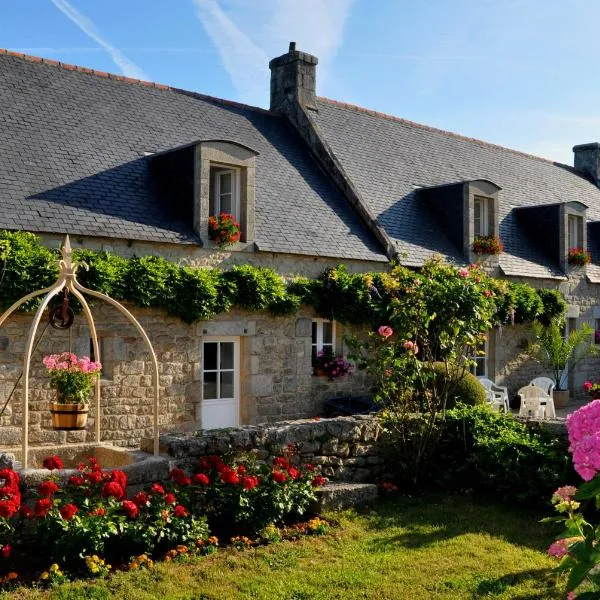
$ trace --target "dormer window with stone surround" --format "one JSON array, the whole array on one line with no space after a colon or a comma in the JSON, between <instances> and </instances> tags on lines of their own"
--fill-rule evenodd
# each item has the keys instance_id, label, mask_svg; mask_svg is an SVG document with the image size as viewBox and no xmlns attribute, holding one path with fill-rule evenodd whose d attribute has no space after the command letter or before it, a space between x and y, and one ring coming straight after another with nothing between
<instances>
[{"instance_id":1,"label":"dormer window with stone surround","mask_svg":"<svg viewBox=\"0 0 600 600\"><path fill-rule=\"evenodd\" d=\"M232 214L237 221L241 220L240 201L240 169L222 165L216 165L210 167L210 202L209 211L210 215L217 215L221 213Z\"/></svg>"},{"instance_id":2,"label":"dormer window with stone surround","mask_svg":"<svg viewBox=\"0 0 600 600\"><path fill-rule=\"evenodd\" d=\"M475 196L473 200L473 223L474 237L483 236L494 235L493 213L494 215L493 199L488 197Z\"/></svg>"}]
</instances>

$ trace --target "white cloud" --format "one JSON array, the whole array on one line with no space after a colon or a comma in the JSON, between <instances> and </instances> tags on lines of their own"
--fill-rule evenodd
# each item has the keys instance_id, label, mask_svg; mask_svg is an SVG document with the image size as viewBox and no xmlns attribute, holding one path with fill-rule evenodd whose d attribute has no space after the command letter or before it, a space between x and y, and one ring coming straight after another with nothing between
<instances>
[{"instance_id":1,"label":"white cloud","mask_svg":"<svg viewBox=\"0 0 600 600\"><path fill-rule=\"evenodd\" d=\"M77 10L66 0L51 0L54 5L66 16L72 21L87 35L97 43L109 54L111 58L125 76L145 80L150 80L149 76L139 67L125 56L121 52L106 41L97 30L93 22Z\"/></svg>"},{"instance_id":2,"label":"white cloud","mask_svg":"<svg viewBox=\"0 0 600 600\"><path fill-rule=\"evenodd\" d=\"M262 2L237 0L194 0L199 18L218 51L222 61L242 101L263 106L268 104L269 59L285 53L290 41L297 41L297 48L318 56L320 62L318 84L320 88L327 79L331 61L342 44L345 25L354 0L305 0L301 2L294 0L262 0Z\"/></svg>"}]
</instances>

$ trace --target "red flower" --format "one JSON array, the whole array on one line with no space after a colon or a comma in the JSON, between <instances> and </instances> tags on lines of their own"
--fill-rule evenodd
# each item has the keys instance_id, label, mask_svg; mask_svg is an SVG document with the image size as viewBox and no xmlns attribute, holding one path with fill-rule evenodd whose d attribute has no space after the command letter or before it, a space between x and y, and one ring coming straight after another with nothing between
<instances>
[{"instance_id":1,"label":"red flower","mask_svg":"<svg viewBox=\"0 0 600 600\"><path fill-rule=\"evenodd\" d=\"M76 486L82 486L85 484L85 480L83 476L77 475L73 475L68 479L69 484Z\"/></svg>"},{"instance_id":2,"label":"red flower","mask_svg":"<svg viewBox=\"0 0 600 600\"><path fill-rule=\"evenodd\" d=\"M87 479L92 483L99 483L103 479L101 471L93 471L87 474L86 475Z\"/></svg>"},{"instance_id":3,"label":"red flower","mask_svg":"<svg viewBox=\"0 0 600 600\"><path fill-rule=\"evenodd\" d=\"M288 469L288 473L292 479L296 480L300 476L300 472L295 468L292 467Z\"/></svg>"},{"instance_id":4,"label":"red flower","mask_svg":"<svg viewBox=\"0 0 600 600\"><path fill-rule=\"evenodd\" d=\"M0 479L5 480L8 486L18 486L20 483L20 475L11 469L5 468L0 471Z\"/></svg>"},{"instance_id":5,"label":"red flower","mask_svg":"<svg viewBox=\"0 0 600 600\"><path fill-rule=\"evenodd\" d=\"M149 501L149 497L147 493L143 491L139 491L135 496L134 495L133 502L139 507L147 505L148 501Z\"/></svg>"},{"instance_id":6,"label":"red flower","mask_svg":"<svg viewBox=\"0 0 600 600\"><path fill-rule=\"evenodd\" d=\"M0 517L5 518L10 518L16 513L18 509L18 505L17 505L11 500L0 500Z\"/></svg>"},{"instance_id":7,"label":"red flower","mask_svg":"<svg viewBox=\"0 0 600 600\"><path fill-rule=\"evenodd\" d=\"M2 555L4 558L8 558L10 556L12 548L10 544L7 544L3 546L1 550Z\"/></svg>"},{"instance_id":8,"label":"red flower","mask_svg":"<svg viewBox=\"0 0 600 600\"><path fill-rule=\"evenodd\" d=\"M59 486L52 480L48 480L41 483L38 487L38 495L41 497L48 497L55 493L55 492L59 490Z\"/></svg>"},{"instance_id":9,"label":"red flower","mask_svg":"<svg viewBox=\"0 0 600 600\"><path fill-rule=\"evenodd\" d=\"M238 475L242 475L246 473L247 471L246 467L244 465L240 465L237 467L237 471Z\"/></svg>"},{"instance_id":10,"label":"red flower","mask_svg":"<svg viewBox=\"0 0 600 600\"><path fill-rule=\"evenodd\" d=\"M173 493L169 493L164 496L164 500L166 504L174 504L176 503L176 499L174 494Z\"/></svg>"},{"instance_id":11,"label":"red flower","mask_svg":"<svg viewBox=\"0 0 600 600\"><path fill-rule=\"evenodd\" d=\"M273 470L272 475L273 479L278 483L284 483L287 479L286 473L282 471Z\"/></svg>"},{"instance_id":12,"label":"red flower","mask_svg":"<svg viewBox=\"0 0 600 600\"><path fill-rule=\"evenodd\" d=\"M103 507L99 507L89 512L89 516L97 516L101 517L105 515L105 510Z\"/></svg>"},{"instance_id":13,"label":"red flower","mask_svg":"<svg viewBox=\"0 0 600 600\"><path fill-rule=\"evenodd\" d=\"M314 465L310 463L309 463L305 465L307 471L308 471L312 472L314 469Z\"/></svg>"},{"instance_id":14,"label":"red flower","mask_svg":"<svg viewBox=\"0 0 600 600\"><path fill-rule=\"evenodd\" d=\"M60 508L60 513L63 518L67 521L71 519L78 511L78 509L73 503L68 503Z\"/></svg>"},{"instance_id":15,"label":"red flower","mask_svg":"<svg viewBox=\"0 0 600 600\"><path fill-rule=\"evenodd\" d=\"M223 483L235 485L239 483L239 477L235 471L230 468L226 468L220 473L220 477Z\"/></svg>"},{"instance_id":16,"label":"red flower","mask_svg":"<svg viewBox=\"0 0 600 600\"><path fill-rule=\"evenodd\" d=\"M312 486L315 487L319 487L323 485L328 482L327 478L326 478L322 476L318 475L313 478L312 482Z\"/></svg>"},{"instance_id":17,"label":"red flower","mask_svg":"<svg viewBox=\"0 0 600 600\"><path fill-rule=\"evenodd\" d=\"M21 505L19 508L19 513L22 518L31 518L33 515L33 511L26 505Z\"/></svg>"},{"instance_id":18,"label":"red flower","mask_svg":"<svg viewBox=\"0 0 600 600\"><path fill-rule=\"evenodd\" d=\"M182 469L178 468L173 468L170 473L170 477L173 481L179 485L184 486L191 484L191 479L185 475L185 473Z\"/></svg>"},{"instance_id":19,"label":"red flower","mask_svg":"<svg viewBox=\"0 0 600 600\"><path fill-rule=\"evenodd\" d=\"M281 457L278 457L274 458L273 463L274 466L278 466L284 469L288 469L290 467L289 463L285 458Z\"/></svg>"},{"instance_id":20,"label":"red flower","mask_svg":"<svg viewBox=\"0 0 600 600\"><path fill-rule=\"evenodd\" d=\"M127 486L127 477L126 473L120 470L112 470L110 474L110 481L117 482L124 490Z\"/></svg>"},{"instance_id":21,"label":"red flower","mask_svg":"<svg viewBox=\"0 0 600 600\"><path fill-rule=\"evenodd\" d=\"M122 503L122 507L128 517L133 519L137 517L139 510L138 506L133 502L129 500L124 500Z\"/></svg>"},{"instance_id":22,"label":"red flower","mask_svg":"<svg viewBox=\"0 0 600 600\"><path fill-rule=\"evenodd\" d=\"M114 481L109 481L103 485L101 492L101 497L113 497L117 499L121 499L125 497L125 493L123 488L118 482Z\"/></svg>"},{"instance_id":23,"label":"red flower","mask_svg":"<svg viewBox=\"0 0 600 600\"><path fill-rule=\"evenodd\" d=\"M184 506L180 505L176 505L174 508L174 516L180 518L185 517L189 515L189 512Z\"/></svg>"},{"instance_id":24,"label":"red flower","mask_svg":"<svg viewBox=\"0 0 600 600\"><path fill-rule=\"evenodd\" d=\"M192 479L193 483L197 484L204 485L204 486L209 485L210 481L208 476L207 475L203 473L199 473L199 474L194 475Z\"/></svg>"},{"instance_id":25,"label":"red flower","mask_svg":"<svg viewBox=\"0 0 600 600\"><path fill-rule=\"evenodd\" d=\"M48 457L43 460L43 467L48 470L63 469L63 463L58 455L53 455Z\"/></svg>"},{"instance_id":26,"label":"red flower","mask_svg":"<svg viewBox=\"0 0 600 600\"><path fill-rule=\"evenodd\" d=\"M48 498L41 498L35 503L34 508L34 515L38 517L45 517L48 511L52 506L52 501Z\"/></svg>"},{"instance_id":27,"label":"red flower","mask_svg":"<svg viewBox=\"0 0 600 600\"><path fill-rule=\"evenodd\" d=\"M211 468L211 464L209 460L205 457L202 457L199 461L199 467L201 471L207 471Z\"/></svg>"},{"instance_id":28,"label":"red flower","mask_svg":"<svg viewBox=\"0 0 600 600\"><path fill-rule=\"evenodd\" d=\"M159 494L161 495L165 494L165 492L164 488L161 484L157 483L153 483L150 489L151 493Z\"/></svg>"},{"instance_id":29,"label":"red flower","mask_svg":"<svg viewBox=\"0 0 600 600\"><path fill-rule=\"evenodd\" d=\"M241 483L244 489L248 490L252 490L253 489L258 485L259 481L257 477L253 476L245 476L241 478Z\"/></svg>"}]
</instances>

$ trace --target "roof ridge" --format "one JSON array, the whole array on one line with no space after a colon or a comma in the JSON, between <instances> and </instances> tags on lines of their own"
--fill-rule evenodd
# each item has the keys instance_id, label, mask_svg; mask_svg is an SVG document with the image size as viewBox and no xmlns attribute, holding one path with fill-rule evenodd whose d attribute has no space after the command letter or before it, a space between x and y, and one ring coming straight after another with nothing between
<instances>
[{"instance_id":1,"label":"roof ridge","mask_svg":"<svg viewBox=\"0 0 600 600\"><path fill-rule=\"evenodd\" d=\"M353 104L339 101L325 97L319 96L318 99L327 103L358 111L369 115L412 126L449 136L457 139L475 143L492 148L503 150L515 154L557 166L565 167L572 171L574 167L563 163L510 148L497 144L459 134L446 130L426 125L392 115Z\"/></svg>"},{"instance_id":2,"label":"roof ridge","mask_svg":"<svg viewBox=\"0 0 600 600\"><path fill-rule=\"evenodd\" d=\"M164 84L124 76L63 62L0 48L0 54L27 60L32 62L41 63L71 71L83 73L126 83L181 93L197 97L204 100L211 101L230 106L234 106L249 109L276 116L276 113L262 108L197 92L174 87Z\"/></svg>"}]
</instances>

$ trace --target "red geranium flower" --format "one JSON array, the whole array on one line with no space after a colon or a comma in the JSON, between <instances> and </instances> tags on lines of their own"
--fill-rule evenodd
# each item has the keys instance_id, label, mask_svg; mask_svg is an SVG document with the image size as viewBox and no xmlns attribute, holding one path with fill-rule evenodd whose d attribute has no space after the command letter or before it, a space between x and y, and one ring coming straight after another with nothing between
<instances>
[{"instance_id":1,"label":"red geranium flower","mask_svg":"<svg viewBox=\"0 0 600 600\"><path fill-rule=\"evenodd\" d=\"M272 475L273 479L278 483L284 483L287 479L286 473L282 471L273 470Z\"/></svg>"},{"instance_id":2,"label":"red geranium flower","mask_svg":"<svg viewBox=\"0 0 600 600\"><path fill-rule=\"evenodd\" d=\"M166 504L174 504L176 503L176 499L174 494L173 493L169 493L164 496L164 500Z\"/></svg>"},{"instance_id":3,"label":"red geranium flower","mask_svg":"<svg viewBox=\"0 0 600 600\"><path fill-rule=\"evenodd\" d=\"M189 515L189 511L183 506L181 505L176 505L174 508L174 515L179 518L185 517Z\"/></svg>"},{"instance_id":4,"label":"red geranium flower","mask_svg":"<svg viewBox=\"0 0 600 600\"><path fill-rule=\"evenodd\" d=\"M44 497L48 497L55 493L55 492L59 490L59 486L52 480L48 480L41 483L38 487L38 492L39 496Z\"/></svg>"},{"instance_id":5,"label":"red geranium flower","mask_svg":"<svg viewBox=\"0 0 600 600\"><path fill-rule=\"evenodd\" d=\"M148 503L149 499L149 497L147 493L143 491L140 491L134 496L133 501L138 507L144 506Z\"/></svg>"},{"instance_id":6,"label":"red geranium flower","mask_svg":"<svg viewBox=\"0 0 600 600\"><path fill-rule=\"evenodd\" d=\"M58 455L51 455L53 456L46 457L43 461L43 467L49 470L62 469L64 464Z\"/></svg>"},{"instance_id":7,"label":"red geranium flower","mask_svg":"<svg viewBox=\"0 0 600 600\"><path fill-rule=\"evenodd\" d=\"M52 506L52 501L48 498L41 498L35 503L34 508L34 515L38 517L45 517L48 511Z\"/></svg>"},{"instance_id":8,"label":"red geranium flower","mask_svg":"<svg viewBox=\"0 0 600 600\"><path fill-rule=\"evenodd\" d=\"M329 481L325 477L318 475L313 478L312 482L312 486L315 487L319 487L323 485Z\"/></svg>"},{"instance_id":9,"label":"red geranium flower","mask_svg":"<svg viewBox=\"0 0 600 600\"><path fill-rule=\"evenodd\" d=\"M11 500L0 500L0 517L5 518L10 518L16 513L18 509L18 505L17 505Z\"/></svg>"},{"instance_id":10,"label":"red geranium flower","mask_svg":"<svg viewBox=\"0 0 600 600\"><path fill-rule=\"evenodd\" d=\"M288 469L290 467L289 463L285 458L281 457L275 457L273 461L273 465L276 466L280 467L284 469Z\"/></svg>"},{"instance_id":11,"label":"red geranium flower","mask_svg":"<svg viewBox=\"0 0 600 600\"><path fill-rule=\"evenodd\" d=\"M296 468L292 467L288 469L288 473L292 479L297 480L300 475L300 473Z\"/></svg>"},{"instance_id":12,"label":"red geranium flower","mask_svg":"<svg viewBox=\"0 0 600 600\"><path fill-rule=\"evenodd\" d=\"M259 481L257 477L253 476L245 476L241 478L241 483L244 489L248 490L252 490L253 489L258 485Z\"/></svg>"},{"instance_id":13,"label":"red geranium flower","mask_svg":"<svg viewBox=\"0 0 600 600\"><path fill-rule=\"evenodd\" d=\"M157 483L155 483L151 485L150 491L153 493L162 495L166 493L165 492L164 488L161 484Z\"/></svg>"},{"instance_id":14,"label":"red geranium flower","mask_svg":"<svg viewBox=\"0 0 600 600\"><path fill-rule=\"evenodd\" d=\"M101 517L105 515L105 510L103 507L99 507L89 512L89 516L97 516Z\"/></svg>"},{"instance_id":15,"label":"red geranium flower","mask_svg":"<svg viewBox=\"0 0 600 600\"><path fill-rule=\"evenodd\" d=\"M239 478L236 472L230 468L226 468L220 473L220 477L223 483L227 483L230 484L235 485L239 483Z\"/></svg>"},{"instance_id":16,"label":"red geranium flower","mask_svg":"<svg viewBox=\"0 0 600 600\"><path fill-rule=\"evenodd\" d=\"M19 508L19 513L22 518L31 518L33 515L33 511L26 505L21 505Z\"/></svg>"},{"instance_id":17,"label":"red geranium flower","mask_svg":"<svg viewBox=\"0 0 600 600\"><path fill-rule=\"evenodd\" d=\"M243 465L238 465L237 470L238 475L244 475L247 471L246 467Z\"/></svg>"},{"instance_id":18,"label":"red geranium flower","mask_svg":"<svg viewBox=\"0 0 600 600\"><path fill-rule=\"evenodd\" d=\"M73 475L68 480L69 484L76 486L83 486L85 483L85 478L79 475Z\"/></svg>"},{"instance_id":19,"label":"red geranium flower","mask_svg":"<svg viewBox=\"0 0 600 600\"><path fill-rule=\"evenodd\" d=\"M204 486L209 485L210 481L208 476L207 475L203 473L199 473L199 474L194 475L192 479L193 483L197 484L204 485Z\"/></svg>"},{"instance_id":20,"label":"red geranium flower","mask_svg":"<svg viewBox=\"0 0 600 600\"><path fill-rule=\"evenodd\" d=\"M101 493L102 497L113 497L117 499L122 499L125 495L124 489L118 482L114 481L109 481L102 486Z\"/></svg>"},{"instance_id":21,"label":"red geranium flower","mask_svg":"<svg viewBox=\"0 0 600 600\"><path fill-rule=\"evenodd\" d=\"M10 556L12 548L10 544L7 544L3 546L1 550L2 555L4 558L8 558Z\"/></svg>"},{"instance_id":22,"label":"red geranium flower","mask_svg":"<svg viewBox=\"0 0 600 600\"><path fill-rule=\"evenodd\" d=\"M87 474L86 475L87 479L92 483L98 483L103 479L101 471L93 471Z\"/></svg>"},{"instance_id":23,"label":"red geranium flower","mask_svg":"<svg viewBox=\"0 0 600 600\"><path fill-rule=\"evenodd\" d=\"M124 500L122 503L122 507L127 515L131 518L136 518L139 512L138 506L133 502L129 500Z\"/></svg>"},{"instance_id":24,"label":"red geranium flower","mask_svg":"<svg viewBox=\"0 0 600 600\"><path fill-rule=\"evenodd\" d=\"M199 461L199 467L201 471L207 471L211 468L211 464L209 460L205 457L201 457Z\"/></svg>"},{"instance_id":25,"label":"red geranium flower","mask_svg":"<svg viewBox=\"0 0 600 600\"><path fill-rule=\"evenodd\" d=\"M118 483L124 490L127 486L127 477L126 473L120 470L112 470L110 474L110 480Z\"/></svg>"},{"instance_id":26,"label":"red geranium flower","mask_svg":"<svg viewBox=\"0 0 600 600\"><path fill-rule=\"evenodd\" d=\"M185 475L185 473L182 469L178 468L173 468L170 473L170 477L173 481L179 485L184 486L191 484L191 479Z\"/></svg>"},{"instance_id":27,"label":"red geranium flower","mask_svg":"<svg viewBox=\"0 0 600 600\"><path fill-rule=\"evenodd\" d=\"M60 513L63 518L68 521L78 512L78 508L72 503L68 503L60 508Z\"/></svg>"},{"instance_id":28,"label":"red geranium flower","mask_svg":"<svg viewBox=\"0 0 600 600\"><path fill-rule=\"evenodd\" d=\"M5 468L0 470L0 479L5 480L8 486L18 486L20 483L20 475L11 469Z\"/></svg>"}]
</instances>

